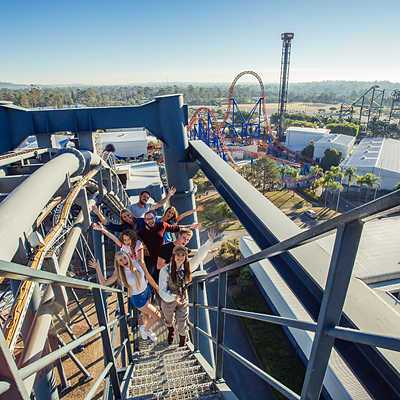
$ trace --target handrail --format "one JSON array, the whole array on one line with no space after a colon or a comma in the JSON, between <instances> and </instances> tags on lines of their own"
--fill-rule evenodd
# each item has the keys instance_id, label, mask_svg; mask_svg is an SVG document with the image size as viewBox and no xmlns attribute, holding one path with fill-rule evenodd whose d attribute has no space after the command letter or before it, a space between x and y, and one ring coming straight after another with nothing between
<instances>
[{"instance_id":1,"label":"handrail","mask_svg":"<svg viewBox=\"0 0 400 400\"><path fill-rule=\"evenodd\" d=\"M71 288L86 289L100 289L105 291L118 293L123 291L120 289L114 288L74 278L72 278L50 272L33 270L28 267L8 261L0 260L0 276L12 279L21 280L32 280L39 283L56 284Z\"/></svg>"},{"instance_id":2,"label":"handrail","mask_svg":"<svg viewBox=\"0 0 400 400\"><path fill-rule=\"evenodd\" d=\"M396 337L351 329L339 326L340 319L358 248L364 222L389 215L400 208L400 189L385 196L363 205L312 228L271 246L253 255L209 273L193 274L192 293L193 298L189 305L193 310L193 321L189 324L192 330L194 350L198 349L198 333L206 337L216 345L216 361L214 369L216 379L223 378L223 358L225 352L259 376L287 398L293 400L314 400L319 398L330 355L334 345L335 339L339 339L400 352L400 337ZM333 230L337 230L335 242L319 315L317 322L298 320L291 318L226 308L227 280L228 272L277 255L318 239L328 234ZM224 345L225 315L251 319L270 323L293 329L315 332L310 356L303 385L301 396L297 394L239 354ZM218 306L198 304L198 285L218 275ZM215 337L197 326L197 313L200 308L216 312L217 325Z\"/></svg>"},{"instance_id":3,"label":"handrail","mask_svg":"<svg viewBox=\"0 0 400 400\"><path fill-rule=\"evenodd\" d=\"M43 242L36 252L30 265L33 270L37 270L41 268L44 258L64 228L67 222L69 213L74 201L81 190L85 187L92 177L98 173L101 167L98 166L88 173L71 189L66 198L61 213L60 218L58 222L45 237ZM15 305L12 310L10 322L6 327L4 333L5 338L11 349L13 349L18 337L19 331L22 325L25 314L34 290L34 283L29 281L21 284L17 297L15 300Z\"/></svg>"},{"instance_id":4,"label":"handrail","mask_svg":"<svg viewBox=\"0 0 400 400\"><path fill-rule=\"evenodd\" d=\"M341 226L345 225L358 220L368 218L369 221L374 218L380 218L394 211L400 209L400 189L389 194L370 202L353 209L341 215L335 217L314 227L273 245L252 255L231 264L227 266L208 273L206 276L199 278L199 281L206 281L219 274L237 269L262 260L266 258L270 258L322 238L330 234L334 230Z\"/></svg>"},{"instance_id":5,"label":"handrail","mask_svg":"<svg viewBox=\"0 0 400 400\"><path fill-rule=\"evenodd\" d=\"M106 328L103 325L67 344L61 348L27 365L19 370L19 371L23 380L35 373L41 370L55 361L81 345L100 333Z\"/></svg>"},{"instance_id":6,"label":"handrail","mask_svg":"<svg viewBox=\"0 0 400 400\"><path fill-rule=\"evenodd\" d=\"M105 181L108 190L118 210L129 202L129 198L120 181L117 172L103 162L92 169L80 180L73 185L65 199L60 216L35 253L29 267L0 259L0 278L7 278L22 281L19 293L15 303L19 307L14 309L14 317L11 312L10 323L4 339L8 339L9 346L3 346L0 351L8 353L7 360L13 360L12 354L15 341L18 336L24 313L29 303L33 287L38 283L92 291L99 326L86 334L67 343L59 342L59 347L43 357L39 352L25 361L21 369L13 362L8 366L14 374L25 381L24 385L27 392L31 392L31 383L37 372L52 364L75 349L95 336L100 334L103 346L105 367L95 382L88 395L95 394L100 383L107 377L114 397L119 398L121 391L119 372L125 372L130 369L126 361L133 362L133 356L126 318L124 296L127 294L123 290L51 272L41 270L44 257L60 237L67 222L71 207L82 189L92 182L93 177L98 176L98 189L102 194ZM118 298L118 315L113 321L109 321L108 313L106 312L107 302L103 296L103 292L116 293ZM43 220L57 203L61 200L57 198L48 204L36 221ZM119 327L118 343L113 343L110 336L110 328L114 331ZM19 400L25 397L25 392L21 389L12 387ZM0 381L0 391L4 393L10 390L11 385L4 385ZM121 358L122 368L118 368L116 361L117 356ZM85 204L86 215L86 223L88 223L88 204ZM108 399L111 392L107 391L105 398ZM109 172L101 174L105 170Z\"/></svg>"}]
</instances>

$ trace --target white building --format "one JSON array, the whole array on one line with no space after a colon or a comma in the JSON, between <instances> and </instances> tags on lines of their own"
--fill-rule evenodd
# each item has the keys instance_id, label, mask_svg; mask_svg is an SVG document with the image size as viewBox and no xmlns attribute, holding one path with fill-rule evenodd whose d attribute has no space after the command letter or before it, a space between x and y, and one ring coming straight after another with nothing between
<instances>
[{"instance_id":1,"label":"white building","mask_svg":"<svg viewBox=\"0 0 400 400\"><path fill-rule=\"evenodd\" d=\"M329 135L330 130L325 128L317 128L295 127L288 127L286 130L286 137L285 146L293 151L301 152L304 148L312 142L316 143L315 142L321 138Z\"/></svg>"},{"instance_id":2,"label":"white building","mask_svg":"<svg viewBox=\"0 0 400 400\"><path fill-rule=\"evenodd\" d=\"M353 146L356 138L348 135L338 134L329 134L331 135L326 135L322 137L314 143L314 159L319 160L323 157L326 150L331 148L335 149L341 153L343 159L348 156Z\"/></svg>"},{"instance_id":3,"label":"white building","mask_svg":"<svg viewBox=\"0 0 400 400\"><path fill-rule=\"evenodd\" d=\"M380 178L379 187L385 190L393 190L396 185L400 182L400 141L386 138L367 138L362 140L358 146L354 149L352 154L340 164L342 168L352 167L356 169L358 175L363 175L369 172L373 173Z\"/></svg>"},{"instance_id":4,"label":"white building","mask_svg":"<svg viewBox=\"0 0 400 400\"><path fill-rule=\"evenodd\" d=\"M130 197L132 203L138 202L138 196L141 191L145 189L149 191L152 197L155 201L159 201L164 195L164 189L160 174L160 169L157 163L153 161L146 161L148 162L131 163L117 164L116 167L117 172L120 179L123 183L126 191Z\"/></svg>"},{"instance_id":5,"label":"white building","mask_svg":"<svg viewBox=\"0 0 400 400\"><path fill-rule=\"evenodd\" d=\"M113 144L116 150L115 154L119 157L125 157L134 158L142 155L147 156L147 150L148 138L146 130L143 128L135 128L137 129L121 130L114 130L106 132L101 134L101 141L102 149L104 149L107 144Z\"/></svg>"}]
</instances>

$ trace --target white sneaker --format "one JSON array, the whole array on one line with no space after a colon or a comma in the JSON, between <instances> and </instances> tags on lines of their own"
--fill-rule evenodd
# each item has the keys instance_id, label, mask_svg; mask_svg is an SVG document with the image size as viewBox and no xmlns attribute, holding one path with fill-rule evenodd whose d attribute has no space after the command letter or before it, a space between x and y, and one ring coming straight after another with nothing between
<instances>
[{"instance_id":1,"label":"white sneaker","mask_svg":"<svg viewBox=\"0 0 400 400\"><path fill-rule=\"evenodd\" d=\"M147 333L147 338L151 340L153 343L157 343L157 336L153 331L149 330L145 333Z\"/></svg>"},{"instance_id":2,"label":"white sneaker","mask_svg":"<svg viewBox=\"0 0 400 400\"><path fill-rule=\"evenodd\" d=\"M148 338L148 334L144 327L144 325L140 325L139 328L139 332L142 339L145 340Z\"/></svg>"}]
</instances>

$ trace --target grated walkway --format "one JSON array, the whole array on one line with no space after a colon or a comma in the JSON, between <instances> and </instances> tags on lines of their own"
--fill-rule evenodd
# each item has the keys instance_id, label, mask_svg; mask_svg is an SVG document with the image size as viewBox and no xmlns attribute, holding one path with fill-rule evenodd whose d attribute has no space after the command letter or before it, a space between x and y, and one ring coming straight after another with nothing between
<instances>
[{"instance_id":1,"label":"grated walkway","mask_svg":"<svg viewBox=\"0 0 400 400\"><path fill-rule=\"evenodd\" d=\"M130 383L129 396L129 400L190 400L194 399L211 400L222 399L218 392L217 388L191 351L187 346L180 348L175 343L170 346L167 345L165 330L158 334L159 343L155 345L148 341L139 340L139 346L140 350L134 359L135 367L134 372Z\"/></svg>"}]
</instances>

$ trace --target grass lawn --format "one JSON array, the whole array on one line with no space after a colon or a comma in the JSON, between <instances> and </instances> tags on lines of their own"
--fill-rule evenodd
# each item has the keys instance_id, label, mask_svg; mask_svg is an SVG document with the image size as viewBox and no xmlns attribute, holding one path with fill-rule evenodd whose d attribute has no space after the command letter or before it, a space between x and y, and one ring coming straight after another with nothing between
<instances>
[{"instance_id":1,"label":"grass lawn","mask_svg":"<svg viewBox=\"0 0 400 400\"><path fill-rule=\"evenodd\" d=\"M305 368L299 357L293 349L282 328L277 325L260 321L253 320L246 318L241 318L241 322L246 330L253 345L258 359L263 369L298 394L301 390L305 372ZM247 271L242 270L240 274L240 279L237 278L235 284L231 279L231 283L238 288L235 290L230 290L230 300L235 308L247 311L268 314L272 313L254 280L249 270ZM273 389L273 393L276 399L283 400L286 398Z\"/></svg>"},{"instance_id":2,"label":"grass lawn","mask_svg":"<svg viewBox=\"0 0 400 400\"><path fill-rule=\"evenodd\" d=\"M216 191L207 196L198 197L196 200L197 205L201 210L198 214L199 221L205 229L213 226L217 226L219 231L235 231L244 228L222 198Z\"/></svg>"},{"instance_id":3,"label":"grass lawn","mask_svg":"<svg viewBox=\"0 0 400 400\"><path fill-rule=\"evenodd\" d=\"M284 189L285 190L267 192L266 197L276 206L280 209L286 214L290 214L292 220L296 218L296 216L300 216L300 215L307 210L311 209L317 213L317 220L325 220L330 219L339 214L334 210L327 208L313 205L313 204L292 190Z\"/></svg>"}]
</instances>

